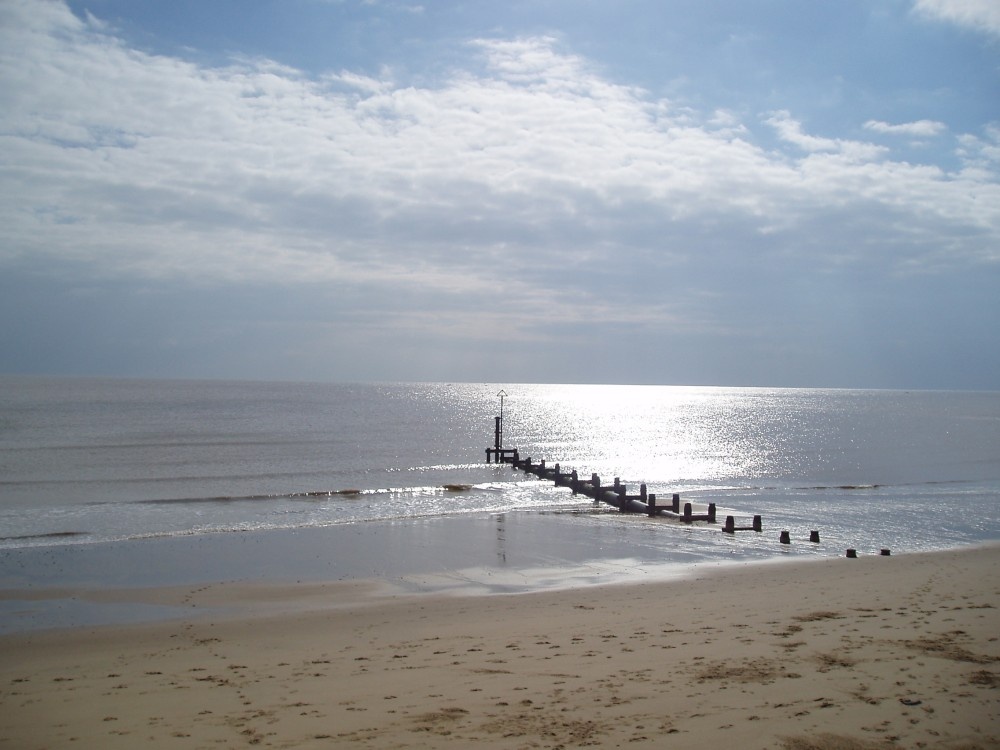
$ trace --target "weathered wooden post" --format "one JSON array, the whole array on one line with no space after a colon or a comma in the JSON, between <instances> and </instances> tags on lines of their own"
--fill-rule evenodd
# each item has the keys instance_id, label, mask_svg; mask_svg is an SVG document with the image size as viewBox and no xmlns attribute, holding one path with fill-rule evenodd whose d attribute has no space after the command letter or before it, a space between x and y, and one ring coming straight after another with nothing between
<instances>
[{"instance_id":1,"label":"weathered wooden post","mask_svg":"<svg viewBox=\"0 0 1000 750\"><path fill-rule=\"evenodd\" d=\"M626 485L616 484L616 489L618 497L618 506L620 512L628 512L628 501L626 495L627 490ZM616 477L616 482L618 481Z\"/></svg>"},{"instance_id":2,"label":"weathered wooden post","mask_svg":"<svg viewBox=\"0 0 1000 750\"><path fill-rule=\"evenodd\" d=\"M735 534L735 520L733 516L730 515L726 517L725 525L722 530L724 533Z\"/></svg>"},{"instance_id":3,"label":"weathered wooden post","mask_svg":"<svg viewBox=\"0 0 1000 750\"><path fill-rule=\"evenodd\" d=\"M753 525L752 527L755 532L762 532L762 519L760 515L755 515L753 518Z\"/></svg>"},{"instance_id":4,"label":"weathered wooden post","mask_svg":"<svg viewBox=\"0 0 1000 750\"><path fill-rule=\"evenodd\" d=\"M685 523L692 523L692 507L691 503L685 503L684 507L684 511L682 521Z\"/></svg>"},{"instance_id":5,"label":"weathered wooden post","mask_svg":"<svg viewBox=\"0 0 1000 750\"><path fill-rule=\"evenodd\" d=\"M809 541L812 543L820 543L820 536L818 530L812 530L810 533L810 537Z\"/></svg>"},{"instance_id":6,"label":"weathered wooden post","mask_svg":"<svg viewBox=\"0 0 1000 750\"><path fill-rule=\"evenodd\" d=\"M648 495L647 500L647 510L649 517L654 517L657 513L656 497L655 493ZM645 489L645 484L641 486Z\"/></svg>"},{"instance_id":7,"label":"weathered wooden post","mask_svg":"<svg viewBox=\"0 0 1000 750\"><path fill-rule=\"evenodd\" d=\"M848 558L852 558L852 559L857 557L857 553L856 549L852 548L848 548L846 551L846 557Z\"/></svg>"},{"instance_id":8,"label":"weathered wooden post","mask_svg":"<svg viewBox=\"0 0 1000 750\"><path fill-rule=\"evenodd\" d=\"M886 548L882 548L880 551L880 555L883 556L890 556L891 554L891 550Z\"/></svg>"},{"instance_id":9,"label":"weathered wooden post","mask_svg":"<svg viewBox=\"0 0 1000 750\"><path fill-rule=\"evenodd\" d=\"M789 531L785 530L780 532L779 543L787 545L791 545L790 535Z\"/></svg>"},{"instance_id":10,"label":"weathered wooden post","mask_svg":"<svg viewBox=\"0 0 1000 750\"><path fill-rule=\"evenodd\" d=\"M570 487L573 495L578 494L579 488L579 479L577 470L573 468L571 475Z\"/></svg>"},{"instance_id":11,"label":"weathered wooden post","mask_svg":"<svg viewBox=\"0 0 1000 750\"><path fill-rule=\"evenodd\" d=\"M673 493L672 500L672 504L671 509L673 513L680 513L680 497L679 493Z\"/></svg>"},{"instance_id":12,"label":"weathered wooden post","mask_svg":"<svg viewBox=\"0 0 1000 750\"><path fill-rule=\"evenodd\" d=\"M716 504L711 502L708 506L708 512L707 514L709 523L716 523Z\"/></svg>"}]
</instances>

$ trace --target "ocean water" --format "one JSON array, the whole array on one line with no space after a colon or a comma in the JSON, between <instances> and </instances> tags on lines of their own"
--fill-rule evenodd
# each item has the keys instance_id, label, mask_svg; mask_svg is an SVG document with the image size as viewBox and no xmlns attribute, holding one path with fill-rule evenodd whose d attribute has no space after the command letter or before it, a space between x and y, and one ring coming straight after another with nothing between
<instances>
[{"instance_id":1,"label":"ocean water","mask_svg":"<svg viewBox=\"0 0 1000 750\"><path fill-rule=\"evenodd\" d=\"M910 551L937 549L1000 539L1000 393L633 386L478 384L312 384L0 377L0 551L279 530L315 530L374 523L392 523L403 547L407 532L432 519L516 517L522 526L534 517L557 515L564 526L632 538L648 558L675 560L777 555L788 552L774 543L778 530L789 530L798 549L817 554L842 554L844 549ZM634 493L641 481L662 500L679 491L684 501L717 504L719 517L763 515L766 532L726 536L704 523L688 527L663 519L628 516L503 465L485 464L485 448L492 445L499 390L504 389L504 444L528 456L626 483ZM821 532L822 545L801 545L813 529Z\"/></svg>"}]
</instances>

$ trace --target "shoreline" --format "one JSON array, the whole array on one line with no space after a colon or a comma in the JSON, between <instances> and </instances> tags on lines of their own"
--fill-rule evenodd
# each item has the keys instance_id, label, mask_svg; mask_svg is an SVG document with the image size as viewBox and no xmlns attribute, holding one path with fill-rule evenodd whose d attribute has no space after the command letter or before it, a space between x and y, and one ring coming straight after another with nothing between
<instances>
[{"instance_id":1,"label":"shoreline","mask_svg":"<svg viewBox=\"0 0 1000 750\"><path fill-rule=\"evenodd\" d=\"M155 537L114 542L68 544L0 550L0 634L175 619L189 615L188 604L135 591L230 584L289 586L320 583L377 585L398 593L498 594L553 590L643 580L668 580L688 575L690 569L786 559L828 558L845 554L828 543L813 544L797 538L792 545L779 545L777 532L729 535L719 533L718 526L686 525L664 519L652 522L586 510L568 512L522 511L377 521L321 527Z\"/></svg>"},{"instance_id":2,"label":"shoreline","mask_svg":"<svg viewBox=\"0 0 1000 750\"><path fill-rule=\"evenodd\" d=\"M831 559L845 554L826 540L816 545L798 537L789 545L780 544L775 531L729 535L719 533L718 526L685 525L669 520L637 523L616 513L526 511L372 521L321 527L155 537L124 541L43 546L0 550L0 634L171 620L190 615L190 604L150 591L224 585L284 587L317 584L377 586L393 593L475 595L523 593L687 577L695 570L790 560ZM878 551L859 549L861 557Z\"/></svg>"},{"instance_id":3,"label":"shoreline","mask_svg":"<svg viewBox=\"0 0 1000 750\"><path fill-rule=\"evenodd\" d=\"M370 747L561 747L574 745L713 748L727 742L746 748L987 748L1000 744L1000 638L1000 544L989 544L937 552L798 560L785 564L698 566L685 578L490 596L401 593L356 582L281 584L219 583L104 593L110 599L130 593L148 602L186 605L193 616L169 621L0 636L0 746L33 747L92 746L133 747L136 741L182 747L224 746L323 747L338 743Z\"/></svg>"}]
</instances>

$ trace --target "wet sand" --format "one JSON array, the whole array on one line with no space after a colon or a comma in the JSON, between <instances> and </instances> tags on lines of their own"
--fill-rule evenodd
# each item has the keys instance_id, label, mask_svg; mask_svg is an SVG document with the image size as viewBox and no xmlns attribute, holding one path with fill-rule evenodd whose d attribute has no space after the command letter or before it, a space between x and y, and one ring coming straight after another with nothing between
<instances>
[{"instance_id":1,"label":"wet sand","mask_svg":"<svg viewBox=\"0 0 1000 750\"><path fill-rule=\"evenodd\" d=\"M105 591L98 596L190 610L190 616L149 624L24 633L0 637L0 748L100 747L350 747L373 748L466 747L528 748L593 747L774 748L989 748L1000 743L1000 546L946 552L700 567L688 579L486 596L401 593L376 583L219 584Z\"/></svg>"}]
</instances>

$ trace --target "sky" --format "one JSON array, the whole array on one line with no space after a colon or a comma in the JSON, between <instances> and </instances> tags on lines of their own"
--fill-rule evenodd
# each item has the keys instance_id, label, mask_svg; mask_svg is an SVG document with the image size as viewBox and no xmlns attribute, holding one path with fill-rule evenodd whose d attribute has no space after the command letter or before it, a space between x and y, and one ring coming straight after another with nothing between
<instances>
[{"instance_id":1,"label":"sky","mask_svg":"<svg viewBox=\"0 0 1000 750\"><path fill-rule=\"evenodd\" d=\"M0 373L271 380L529 382L1000 390L1000 0L292 0L0 0Z\"/></svg>"}]
</instances>

